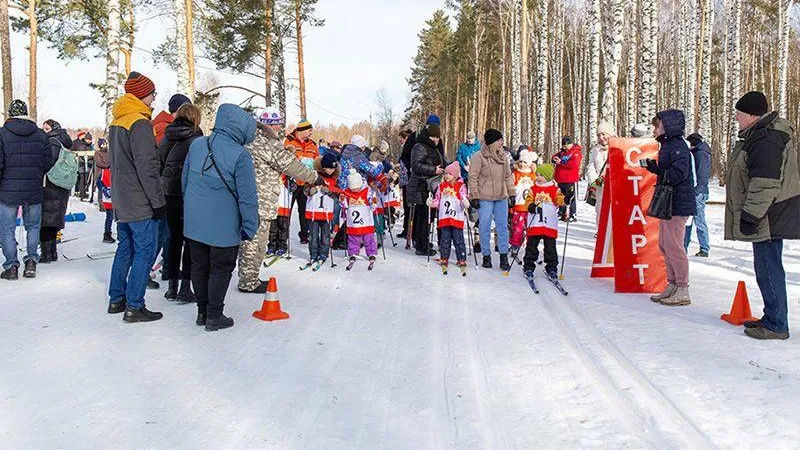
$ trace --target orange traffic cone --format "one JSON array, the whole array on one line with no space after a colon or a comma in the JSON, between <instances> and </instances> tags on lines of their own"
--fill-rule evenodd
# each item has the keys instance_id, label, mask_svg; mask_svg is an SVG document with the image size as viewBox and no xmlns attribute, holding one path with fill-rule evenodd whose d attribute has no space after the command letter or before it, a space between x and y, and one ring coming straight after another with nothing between
<instances>
[{"instance_id":1,"label":"orange traffic cone","mask_svg":"<svg viewBox=\"0 0 800 450\"><path fill-rule=\"evenodd\" d=\"M278 299L276 277L271 277L268 282L268 284L261 310L257 311L252 314L255 318L266 321L272 321L289 319L290 315L281 310L280 302Z\"/></svg>"},{"instance_id":2,"label":"orange traffic cone","mask_svg":"<svg viewBox=\"0 0 800 450\"><path fill-rule=\"evenodd\" d=\"M721 319L734 325L739 326L748 321L754 321L759 320L752 316L751 309L745 283L744 281L739 281L731 309L730 314L721 314Z\"/></svg>"}]
</instances>

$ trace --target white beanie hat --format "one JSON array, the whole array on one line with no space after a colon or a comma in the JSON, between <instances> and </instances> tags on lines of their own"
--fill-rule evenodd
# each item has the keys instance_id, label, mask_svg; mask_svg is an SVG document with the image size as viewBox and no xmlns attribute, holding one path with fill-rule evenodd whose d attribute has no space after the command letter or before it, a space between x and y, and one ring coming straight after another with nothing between
<instances>
[{"instance_id":1,"label":"white beanie hat","mask_svg":"<svg viewBox=\"0 0 800 450\"><path fill-rule=\"evenodd\" d=\"M348 185L349 189L355 191L360 190L363 186L364 182L362 177L357 171L353 170L348 176Z\"/></svg>"},{"instance_id":2,"label":"white beanie hat","mask_svg":"<svg viewBox=\"0 0 800 450\"><path fill-rule=\"evenodd\" d=\"M359 135L353 135L350 143L355 146L364 149L367 145L367 141L363 136Z\"/></svg>"},{"instance_id":3,"label":"white beanie hat","mask_svg":"<svg viewBox=\"0 0 800 450\"><path fill-rule=\"evenodd\" d=\"M616 136L617 134L614 128L610 123L606 122L601 122L598 126L597 133L599 134L603 133L609 136Z\"/></svg>"},{"instance_id":4,"label":"white beanie hat","mask_svg":"<svg viewBox=\"0 0 800 450\"><path fill-rule=\"evenodd\" d=\"M526 162L529 166L537 162L538 160L538 154L529 150L522 150L519 154L519 160Z\"/></svg>"},{"instance_id":5,"label":"white beanie hat","mask_svg":"<svg viewBox=\"0 0 800 450\"><path fill-rule=\"evenodd\" d=\"M634 125L631 130L631 136L636 138L640 138L647 137L650 132L648 125L643 123L639 123Z\"/></svg>"},{"instance_id":6,"label":"white beanie hat","mask_svg":"<svg viewBox=\"0 0 800 450\"><path fill-rule=\"evenodd\" d=\"M389 143L384 140L381 140L379 148L381 150L379 150L381 154L388 154L388 153L390 149Z\"/></svg>"}]
</instances>

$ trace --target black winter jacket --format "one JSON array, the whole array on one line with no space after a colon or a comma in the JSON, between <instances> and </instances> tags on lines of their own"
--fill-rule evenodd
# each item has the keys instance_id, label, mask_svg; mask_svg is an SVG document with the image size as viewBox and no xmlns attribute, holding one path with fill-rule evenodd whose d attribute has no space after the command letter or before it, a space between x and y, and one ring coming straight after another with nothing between
<instances>
[{"instance_id":1,"label":"black winter jacket","mask_svg":"<svg viewBox=\"0 0 800 450\"><path fill-rule=\"evenodd\" d=\"M198 137L203 136L202 130L198 129L187 119L179 117L166 127L165 136L160 143L158 151L161 165L161 182L164 195L177 196L182 196L182 172L185 160L192 142Z\"/></svg>"},{"instance_id":2,"label":"black winter jacket","mask_svg":"<svg viewBox=\"0 0 800 450\"><path fill-rule=\"evenodd\" d=\"M694 216L696 212L696 204L690 152L688 145L683 136L685 128L685 118L683 112L678 110L667 110L657 114L664 127L665 133L656 139L661 145L658 156L659 180L673 187L673 216Z\"/></svg>"},{"instance_id":3,"label":"black winter jacket","mask_svg":"<svg viewBox=\"0 0 800 450\"><path fill-rule=\"evenodd\" d=\"M11 206L40 204L43 200L43 182L45 174L51 169L55 162L52 156L47 137L43 130L39 129L32 120L20 118L13 118L8 120L0 130L0 203Z\"/></svg>"},{"instance_id":4,"label":"black winter jacket","mask_svg":"<svg viewBox=\"0 0 800 450\"><path fill-rule=\"evenodd\" d=\"M65 216L68 206L70 194L70 190L55 185L47 179L46 181L42 206L41 226L63 229L65 225ZM47 133L49 147L53 160L57 161L62 145L69 150L72 147L73 143L65 129L56 129Z\"/></svg>"},{"instance_id":5,"label":"black winter jacket","mask_svg":"<svg viewBox=\"0 0 800 450\"><path fill-rule=\"evenodd\" d=\"M711 166L711 151L709 145L705 142L701 142L691 150L695 161L695 170L697 181L695 188L695 195L704 194L708 195L709 191L708 187L709 183Z\"/></svg>"},{"instance_id":6,"label":"black winter jacket","mask_svg":"<svg viewBox=\"0 0 800 450\"><path fill-rule=\"evenodd\" d=\"M413 147L411 153L411 173L407 187L407 199L410 204L425 204L429 193L427 184L427 180L436 175L435 167L440 166L443 170L447 164L437 147L431 140L426 131L424 130L417 134L417 142Z\"/></svg>"}]
</instances>

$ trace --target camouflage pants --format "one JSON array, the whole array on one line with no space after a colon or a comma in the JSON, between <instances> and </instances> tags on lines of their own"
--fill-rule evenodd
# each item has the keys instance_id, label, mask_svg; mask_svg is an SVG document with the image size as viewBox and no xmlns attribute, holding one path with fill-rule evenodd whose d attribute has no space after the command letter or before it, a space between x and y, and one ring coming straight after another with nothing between
<instances>
[{"instance_id":1,"label":"camouflage pants","mask_svg":"<svg viewBox=\"0 0 800 450\"><path fill-rule=\"evenodd\" d=\"M260 283L259 272L267 249L271 220L261 219L259 228L257 233L253 240L248 242L242 242L239 255L238 266L239 281L238 286L240 290L250 291L255 289Z\"/></svg>"}]
</instances>

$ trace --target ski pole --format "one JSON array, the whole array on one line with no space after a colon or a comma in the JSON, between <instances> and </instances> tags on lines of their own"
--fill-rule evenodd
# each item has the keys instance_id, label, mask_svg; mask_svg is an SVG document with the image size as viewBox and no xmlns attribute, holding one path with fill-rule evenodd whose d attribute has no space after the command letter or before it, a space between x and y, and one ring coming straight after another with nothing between
<instances>
[{"instance_id":1,"label":"ski pole","mask_svg":"<svg viewBox=\"0 0 800 450\"><path fill-rule=\"evenodd\" d=\"M379 197L379 202L380 200L381 207L384 211L383 217L386 223L386 227L389 231L390 239L394 247L398 246L394 239L391 223L390 216L386 213L388 213L388 209L386 208L382 198Z\"/></svg>"},{"instance_id":2,"label":"ski pole","mask_svg":"<svg viewBox=\"0 0 800 450\"><path fill-rule=\"evenodd\" d=\"M383 257L384 261L386 261L386 255L384 241L383 235L379 235L377 232L377 228L375 234L379 239L380 243ZM373 216L375 221L377 222L378 215L374 214Z\"/></svg>"},{"instance_id":3,"label":"ski pole","mask_svg":"<svg viewBox=\"0 0 800 450\"><path fill-rule=\"evenodd\" d=\"M468 240L470 244L470 250L474 257L475 265L477 268L478 262L477 255L475 251L474 244L473 230L470 221L469 216L469 212L468 210L466 215L467 229L468 227L467 234Z\"/></svg>"},{"instance_id":4,"label":"ski pole","mask_svg":"<svg viewBox=\"0 0 800 450\"><path fill-rule=\"evenodd\" d=\"M405 250L409 250L411 246L411 241L413 238L413 225L415 210L415 204L411 205L409 221L406 237L406 241Z\"/></svg>"},{"instance_id":5,"label":"ski pole","mask_svg":"<svg viewBox=\"0 0 800 450\"><path fill-rule=\"evenodd\" d=\"M535 216L533 215L532 214L528 221L526 228L524 231L524 239L516 255L512 260L509 266L509 270L503 275L509 276L508 275L513 267L519 256L519 252L522 248L522 247L526 245L527 239L527 229L531 227L532 221Z\"/></svg>"},{"instance_id":6,"label":"ski pole","mask_svg":"<svg viewBox=\"0 0 800 450\"><path fill-rule=\"evenodd\" d=\"M292 216L294 203L293 198L290 198L290 193L287 187L287 203L290 204L289 215L287 222L287 255L286 259L289 260L291 259L291 218Z\"/></svg>"},{"instance_id":7,"label":"ski pole","mask_svg":"<svg viewBox=\"0 0 800 450\"><path fill-rule=\"evenodd\" d=\"M426 243L427 255L427 265L429 266L430 264L431 248L431 242L433 234L433 232L435 228L435 219L428 225L429 229L428 239ZM430 222L430 214L431 210L429 208L428 219Z\"/></svg>"},{"instance_id":8,"label":"ski pole","mask_svg":"<svg viewBox=\"0 0 800 450\"><path fill-rule=\"evenodd\" d=\"M567 222L564 243L564 248L562 252L562 260L560 273L559 277L560 281L565 279L564 274L565 258L568 238L569 230L569 226L570 222Z\"/></svg>"}]
</instances>

